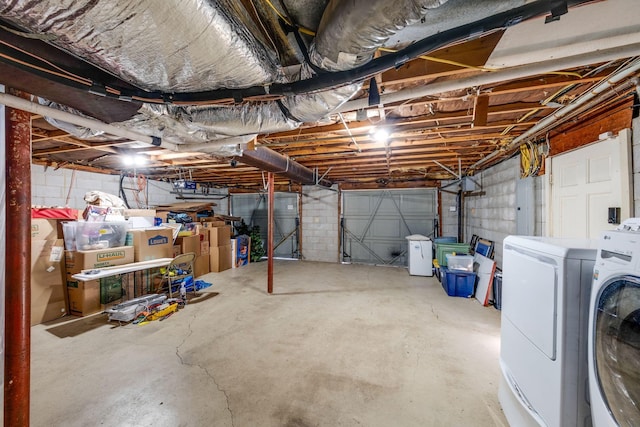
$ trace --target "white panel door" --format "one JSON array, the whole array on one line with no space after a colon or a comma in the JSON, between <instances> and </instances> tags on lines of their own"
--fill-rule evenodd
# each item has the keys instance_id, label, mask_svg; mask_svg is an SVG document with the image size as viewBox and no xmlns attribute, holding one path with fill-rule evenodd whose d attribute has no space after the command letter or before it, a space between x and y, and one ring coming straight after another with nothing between
<instances>
[{"instance_id":1,"label":"white panel door","mask_svg":"<svg viewBox=\"0 0 640 427\"><path fill-rule=\"evenodd\" d=\"M550 186L550 235L554 237L581 238L597 239L604 230L610 229L615 226L608 223L608 207L617 207L621 208L621 219L629 218L631 211L630 168L629 162L630 142L630 132L624 129L617 137L598 142L570 152L552 157L546 165L551 172L548 182Z\"/></svg>"}]
</instances>

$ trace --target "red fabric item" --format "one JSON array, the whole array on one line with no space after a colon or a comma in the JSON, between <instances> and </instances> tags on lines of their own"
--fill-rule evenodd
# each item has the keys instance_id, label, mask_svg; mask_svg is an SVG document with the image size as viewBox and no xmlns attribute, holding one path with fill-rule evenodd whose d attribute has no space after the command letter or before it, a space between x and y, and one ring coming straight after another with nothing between
<instances>
[{"instance_id":1,"label":"red fabric item","mask_svg":"<svg viewBox=\"0 0 640 427\"><path fill-rule=\"evenodd\" d=\"M32 208L31 213L32 218L58 219L78 220L78 212L76 209L66 208Z\"/></svg>"}]
</instances>

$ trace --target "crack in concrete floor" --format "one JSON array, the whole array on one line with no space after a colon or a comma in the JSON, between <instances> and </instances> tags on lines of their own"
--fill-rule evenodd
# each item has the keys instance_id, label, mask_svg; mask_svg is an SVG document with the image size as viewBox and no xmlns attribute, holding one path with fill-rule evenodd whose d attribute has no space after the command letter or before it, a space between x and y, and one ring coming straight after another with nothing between
<instances>
[{"instance_id":1,"label":"crack in concrete floor","mask_svg":"<svg viewBox=\"0 0 640 427\"><path fill-rule=\"evenodd\" d=\"M176 356L179 358L180 362L183 366L196 367L200 369L205 372L208 377L212 380L216 387L218 391L223 393L225 397L226 403L226 408L230 415L230 419L232 427L235 427L234 420L234 416L233 412L230 407L229 398L228 394L226 390L221 388L214 376L214 375L210 373L208 369L200 364L187 363L184 359L180 353L180 348L185 344L187 340L193 333L193 331L191 327L192 323L196 318L195 314L191 320L188 324L189 332L184 338L182 342L176 347Z\"/></svg>"}]
</instances>

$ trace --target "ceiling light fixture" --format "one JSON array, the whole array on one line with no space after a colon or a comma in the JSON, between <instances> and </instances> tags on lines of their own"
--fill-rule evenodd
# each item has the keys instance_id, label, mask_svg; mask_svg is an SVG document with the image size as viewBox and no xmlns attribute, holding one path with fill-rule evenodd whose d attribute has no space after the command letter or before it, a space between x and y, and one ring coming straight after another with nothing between
<instances>
[{"instance_id":1,"label":"ceiling light fixture","mask_svg":"<svg viewBox=\"0 0 640 427\"><path fill-rule=\"evenodd\" d=\"M389 133L387 130L383 129L378 129L373 132L373 139L379 142L386 143L389 138Z\"/></svg>"},{"instance_id":2,"label":"ceiling light fixture","mask_svg":"<svg viewBox=\"0 0 640 427\"><path fill-rule=\"evenodd\" d=\"M123 163L127 166L135 166L137 167L146 165L148 163L148 159L145 157L141 155L135 154L137 155L125 155L123 158Z\"/></svg>"}]
</instances>

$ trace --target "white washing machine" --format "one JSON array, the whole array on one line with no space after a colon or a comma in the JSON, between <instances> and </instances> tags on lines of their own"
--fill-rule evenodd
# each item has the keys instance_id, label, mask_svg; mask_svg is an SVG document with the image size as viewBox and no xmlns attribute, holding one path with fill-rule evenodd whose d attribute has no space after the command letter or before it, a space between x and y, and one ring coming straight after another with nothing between
<instances>
[{"instance_id":1,"label":"white washing machine","mask_svg":"<svg viewBox=\"0 0 640 427\"><path fill-rule=\"evenodd\" d=\"M626 427L640 426L640 227L640 220L634 219L625 221L620 230L604 232L601 237L593 276L593 286L590 306L589 337L589 383L593 423L594 427L622 426Z\"/></svg>"},{"instance_id":2,"label":"white washing machine","mask_svg":"<svg viewBox=\"0 0 640 427\"><path fill-rule=\"evenodd\" d=\"M589 426L591 417L588 399L587 333L593 269L596 256L597 240L559 239L537 237L509 236L504 240L503 261L501 342L500 363L502 374L499 390L499 399L506 417L512 427L538 426L561 427Z\"/></svg>"}]
</instances>

